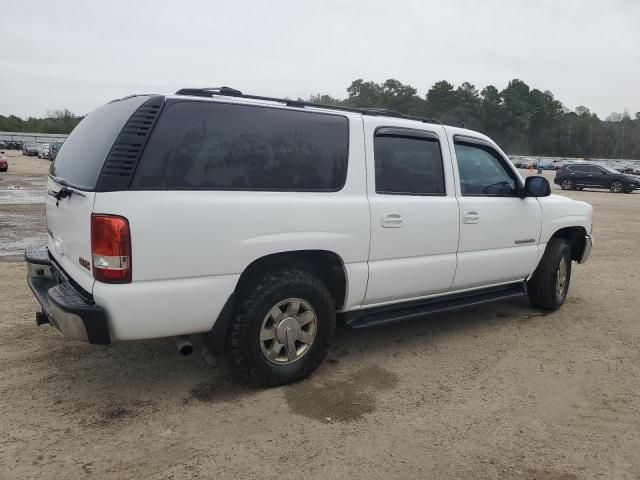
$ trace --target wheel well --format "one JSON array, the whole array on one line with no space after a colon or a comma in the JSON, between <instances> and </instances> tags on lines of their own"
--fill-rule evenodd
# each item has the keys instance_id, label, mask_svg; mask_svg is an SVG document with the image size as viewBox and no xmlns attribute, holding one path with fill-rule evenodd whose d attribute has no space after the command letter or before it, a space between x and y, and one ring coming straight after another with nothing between
<instances>
[{"instance_id":1,"label":"wheel well","mask_svg":"<svg viewBox=\"0 0 640 480\"><path fill-rule=\"evenodd\" d=\"M322 250L303 250L277 253L265 256L253 261L241 274L236 291L243 288L257 277L269 271L286 268L298 268L310 272L321 279L334 298L337 310L342 308L345 301L347 285L344 264L340 256L333 252Z\"/></svg>"},{"instance_id":2,"label":"wheel well","mask_svg":"<svg viewBox=\"0 0 640 480\"><path fill-rule=\"evenodd\" d=\"M576 227L568 227L560 229L553 234L551 238L560 238L565 240L569 243L571 251L572 260L579 261L585 248L585 240L586 230L582 227L574 226Z\"/></svg>"}]
</instances>

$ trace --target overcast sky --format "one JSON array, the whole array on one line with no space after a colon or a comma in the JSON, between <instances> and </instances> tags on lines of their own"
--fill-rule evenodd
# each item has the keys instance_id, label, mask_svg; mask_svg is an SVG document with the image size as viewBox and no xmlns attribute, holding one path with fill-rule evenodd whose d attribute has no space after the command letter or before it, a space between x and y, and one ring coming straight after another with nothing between
<instances>
[{"instance_id":1,"label":"overcast sky","mask_svg":"<svg viewBox=\"0 0 640 480\"><path fill-rule=\"evenodd\" d=\"M445 79L456 85L468 80L479 89L491 83L502 90L510 79L520 78L533 87L550 91L570 109L583 104L603 118L614 111L640 112L640 0L537 0L422 0L228 1L122 1L4 0L0 12L0 115L40 116L50 109L67 109L81 115L112 99L135 93L167 93L186 86L232 86L248 93L298 98L324 92L344 99L347 86L356 78L381 82L390 77L415 86L423 96L434 82Z\"/></svg>"}]
</instances>

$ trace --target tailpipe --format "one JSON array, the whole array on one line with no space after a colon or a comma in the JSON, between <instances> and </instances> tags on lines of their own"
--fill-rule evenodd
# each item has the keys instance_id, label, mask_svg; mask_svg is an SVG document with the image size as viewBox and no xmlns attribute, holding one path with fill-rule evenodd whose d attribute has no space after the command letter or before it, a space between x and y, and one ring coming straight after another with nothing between
<instances>
[{"instance_id":1,"label":"tailpipe","mask_svg":"<svg viewBox=\"0 0 640 480\"><path fill-rule=\"evenodd\" d=\"M176 344L179 354L183 356L187 356L191 355L194 351L193 345L189 337L185 336L179 336L175 338Z\"/></svg>"}]
</instances>

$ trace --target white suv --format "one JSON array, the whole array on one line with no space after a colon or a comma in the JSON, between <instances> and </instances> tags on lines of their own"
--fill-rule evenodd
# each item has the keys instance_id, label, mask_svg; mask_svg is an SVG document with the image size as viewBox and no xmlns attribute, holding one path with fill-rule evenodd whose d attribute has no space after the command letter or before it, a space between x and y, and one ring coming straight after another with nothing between
<instances>
[{"instance_id":1,"label":"white suv","mask_svg":"<svg viewBox=\"0 0 640 480\"><path fill-rule=\"evenodd\" d=\"M419 317L424 314L528 293L533 305L550 311L561 306L567 294L572 260L584 263L591 249L591 205L550 194L550 184L542 177L521 178L499 147L483 134L385 110L331 107L295 101L253 96L225 87L218 89L187 89L168 96L138 95L115 100L88 115L69 136L52 165L46 187L47 249L27 250L28 282L43 308L36 316L37 323L51 323L69 338L95 343L176 336L189 351L189 339L202 338L214 351L226 353L246 379L264 385L284 384L307 376L324 360L337 322L356 328Z\"/></svg>"}]
</instances>

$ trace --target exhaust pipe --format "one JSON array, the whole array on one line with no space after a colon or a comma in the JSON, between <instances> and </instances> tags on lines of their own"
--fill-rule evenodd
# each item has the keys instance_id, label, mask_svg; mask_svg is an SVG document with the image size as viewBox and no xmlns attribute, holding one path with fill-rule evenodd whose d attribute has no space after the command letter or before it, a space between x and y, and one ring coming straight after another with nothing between
<instances>
[{"instance_id":1,"label":"exhaust pipe","mask_svg":"<svg viewBox=\"0 0 640 480\"><path fill-rule=\"evenodd\" d=\"M179 354L183 356L188 356L192 354L194 350L191 340L186 336L179 336L175 338L176 344Z\"/></svg>"}]
</instances>

